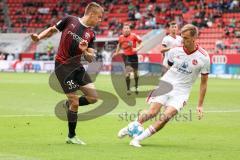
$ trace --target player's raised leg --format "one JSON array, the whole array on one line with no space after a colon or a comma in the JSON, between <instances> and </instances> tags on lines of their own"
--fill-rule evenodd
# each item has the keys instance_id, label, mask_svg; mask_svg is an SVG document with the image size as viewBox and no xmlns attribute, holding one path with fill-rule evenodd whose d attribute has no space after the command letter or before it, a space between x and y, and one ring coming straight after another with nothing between
<instances>
[{"instance_id":1,"label":"player's raised leg","mask_svg":"<svg viewBox=\"0 0 240 160\"><path fill-rule=\"evenodd\" d=\"M94 84L92 83L90 83L83 86L80 86L80 90L84 93L84 96L81 96L86 98L86 100L84 98L80 99L81 97L79 99L79 105L80 107L82 103L83 105L85 101L89 101L87 102L90 104L96 103L98 99L98 95Z\"/></svg>"},{"instance_id":2,"label":"player's raised leg","mask_svg":"<svg viewBox=\"0 0 240 160\"><path fill-rule=\"evenodd\" d=\"M167 107L163 114L160 118L160 119L156 121L156 122L151 125L146 129L144 131L142 134L134 138L130 143L130 145L134 146L135 147L141 147L140 142L141 141L154 134L163 128L168 121L174 116L176 115L178 111L177 110L176 108L170 106L168 107Z\"/></svg>"}]
</instances>

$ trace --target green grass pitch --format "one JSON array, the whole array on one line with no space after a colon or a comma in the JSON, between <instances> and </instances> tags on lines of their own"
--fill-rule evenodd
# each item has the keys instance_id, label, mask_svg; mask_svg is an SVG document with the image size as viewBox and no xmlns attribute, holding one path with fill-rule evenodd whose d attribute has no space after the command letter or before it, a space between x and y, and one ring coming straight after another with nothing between
<instances>
[{"instance_id":1,"label":"green grass pitch","mask_svg":"<svg viewBox=\"0 0 240 160\"><path fill-rule=\"evenodd\" d=\"M136 106L129 107L121 100L116 108L108 114L93 120L78 122L77 133L80 138L87 142L86 146L71 145L65 144L65 140L67 132L66 122L60 120L54 116L54 108L57 102L65 98L65 96L55 92L48 87L48 74L7 73L0 73L0 160L85 160L121 160L151 160L155 159L170 160L195 160L212 159L219 160L240 159L240 80L232 80L209 79L209 85L204 107L205 111L203 120L198 121L195 111L198 97L199 81L196 82L193 88L189 102L181 114L185 114L189 116L187 120L173 120L162 130L153 136L143 141L143 147L138 149L132 147L128 145L130 138L119 140L116 135L119 129L126 125L129 122L118 114L125 112L134 113L141 109L148 108L144 98L138 98ZM109 76L101 76L97 77L96 86L99 89L116 94L114 90ZM82 108L78 111L83 112L93 109L101 103L101 101L96 104ZM146 90L155 86L142 86L139 90ZM145 127L149 126L148 122ZM192 113L190 118L190 111Z\"/></svg>"}]
</instances>

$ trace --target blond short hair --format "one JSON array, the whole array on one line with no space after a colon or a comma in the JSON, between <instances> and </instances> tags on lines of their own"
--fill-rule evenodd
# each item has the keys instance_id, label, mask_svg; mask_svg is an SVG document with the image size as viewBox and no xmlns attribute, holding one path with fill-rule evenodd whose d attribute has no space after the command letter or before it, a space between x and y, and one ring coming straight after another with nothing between
<instances>
[{"instance_id":1,"label":"blond short hair","mask_svg":"<svg viewBox=\"0 0 240 160\"><path fill-rule=\"evenodd\" d=\"M85 13L83 14L88 15L90 13L96 13L98 9L99 10L102 12L104 12L104 10L102 6L95 2L92 2L88 4L85 9Z\"/></svg>"},{"instance_id":2,"label":"blond short hair","mask_svg":"<svg viewBox=\"0 0 240 160\"><path fill-rule=\"evenodd\" d=\"M187 24L183 26L181 30L181 33L183 33L187 31L190 31L190 35L193 37L197 37L198 35L198 29L195 25L191 24Z\"/></svg>"}]
</instances>

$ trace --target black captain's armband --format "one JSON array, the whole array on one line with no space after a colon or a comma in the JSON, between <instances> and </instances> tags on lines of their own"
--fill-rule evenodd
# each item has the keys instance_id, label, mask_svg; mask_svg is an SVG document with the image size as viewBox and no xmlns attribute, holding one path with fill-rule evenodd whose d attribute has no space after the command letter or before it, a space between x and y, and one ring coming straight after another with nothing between
<instances>
[{"instance_id":1,"label":"black captain's armband","mask_svg":"<svg viewBox=\"0 0 240 160\"><path fill-rule=\"evenodd\" d=\"M173 65L173 62L170 62L168 59L168 65L171 66Z\"/></svg>"}]
</instances>

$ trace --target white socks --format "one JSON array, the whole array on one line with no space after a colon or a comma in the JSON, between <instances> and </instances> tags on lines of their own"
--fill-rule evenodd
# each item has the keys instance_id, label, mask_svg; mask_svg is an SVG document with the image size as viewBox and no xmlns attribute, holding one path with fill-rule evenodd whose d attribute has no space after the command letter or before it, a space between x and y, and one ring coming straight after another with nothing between
<instances>
[{"instance_id":1,"label":"white socks","mask_svg":"<svg viewBox=\"0 0 240 160\"><path fill-rule=\"evenodd\" d=\"M155 128L151 125L146 129L144 130L142 134L134 138L135 139L139 141L141 141L146 138L151 136L152 134L156 133L156 132Z\"/></svg>"}]
</instances>

